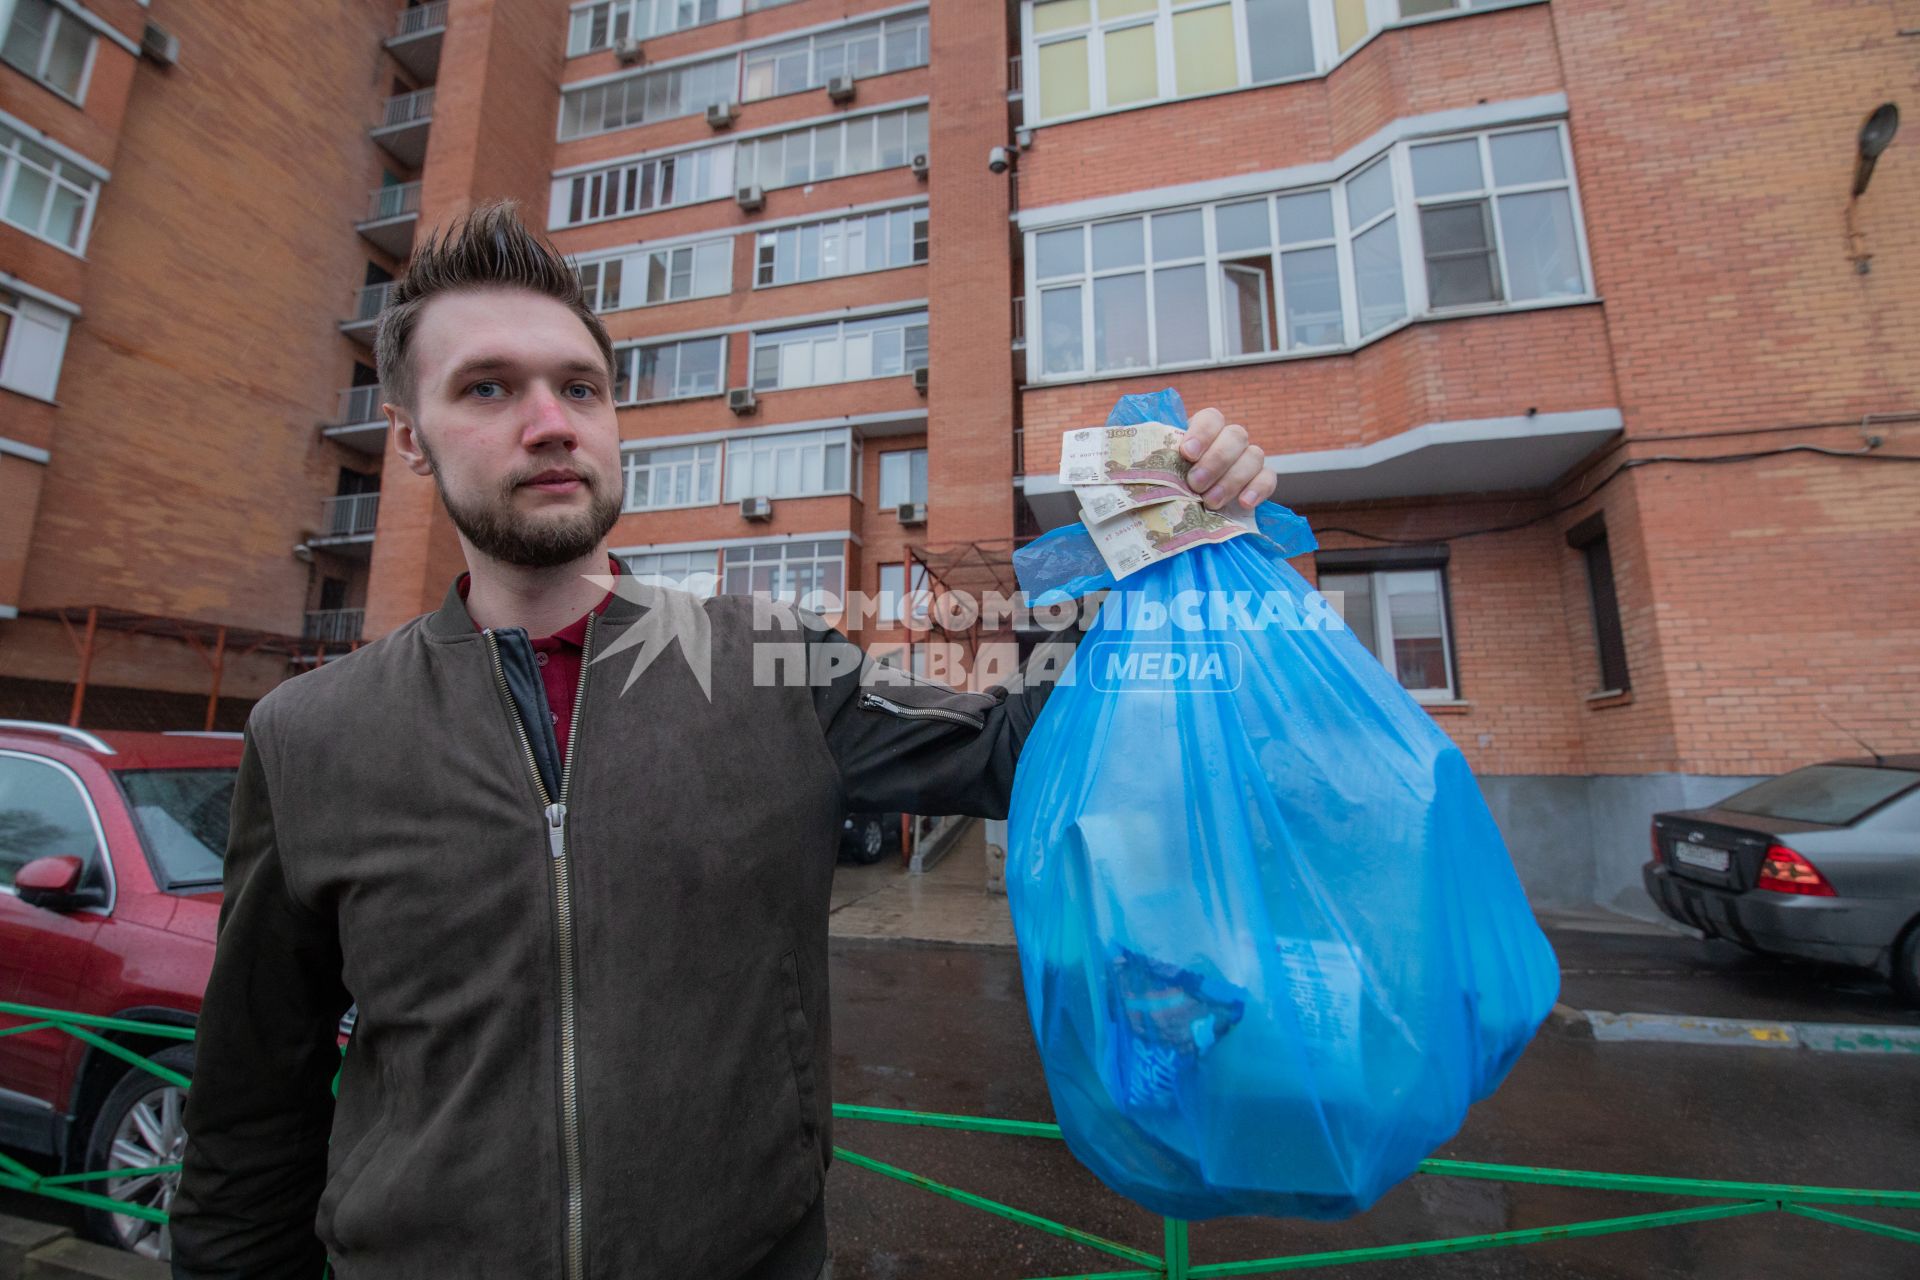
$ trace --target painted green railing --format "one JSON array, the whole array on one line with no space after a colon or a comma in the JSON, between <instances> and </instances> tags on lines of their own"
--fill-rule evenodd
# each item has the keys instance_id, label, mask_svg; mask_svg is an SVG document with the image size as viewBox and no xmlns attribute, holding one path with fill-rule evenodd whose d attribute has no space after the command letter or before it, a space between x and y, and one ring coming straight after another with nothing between
<instances>
[{"instance_id":1,"label":"painted green railing","mask_svg":"<svg viewBox=\"0 0 1920 1280\"><path fill-rule=\"evenodd\" d=\"M1368 1247L1225 1262L1196 1263L1191 1260L1189 1223L1165 1219L1160 1254L1091 1233L837 1146L834 1158L993 1215L1078 1244L1126 1263L1127 1269L1084 1273L1046 1280L1185 1280L1259 1275L1590 1237L1777 1211L1918 1245L1920 1231L1836 1211L1832 1206L1920 1211L1920 1191L1881 1190L1621 1174L1433 1159L1422 1162L1422 1175L1632 1193L1651 1193L1717 1203L1557 1225ZM176 1086L187 1087L189 1079L100 1034L113 1031L188 1042L191 1029L0 1002L0 1015L23 1020L0 1030L0 1037L47 1029L59 1030ZM153 1221L165 1221L164 1211L76 1189L87 1182L173 1172L179 1164L44 1176L0 1152L0 1188L25 1191ZM836 1104L836 1119L1053 1140L1062 1136L1055 1124Z\"/></svg>"}]
</instances>

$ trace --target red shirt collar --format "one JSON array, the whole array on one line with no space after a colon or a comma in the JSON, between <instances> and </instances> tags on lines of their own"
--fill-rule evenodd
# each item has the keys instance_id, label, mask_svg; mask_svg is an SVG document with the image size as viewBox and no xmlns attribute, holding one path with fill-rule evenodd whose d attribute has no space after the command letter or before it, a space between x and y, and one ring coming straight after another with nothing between
<instances>
[{"instance_id":1,"label":"red shirt collar","mask_svg":"<svg viewBox=\"0 0 1920 1280\"><path fill-rule=\"evenodd\" d=\"M536 646L557 642L583 651L589 617L604 613L613 600L614 592L610 589L599 603L572 623L547 637L533 639L532 643ZM457 581L457 589L463 601L467 598L470 588L470 573L463 572ZM618 558L609 555L610 574L618 576L626 572ZM476 630L481 629L476 622Z\"/></svg>"}]
</instances>

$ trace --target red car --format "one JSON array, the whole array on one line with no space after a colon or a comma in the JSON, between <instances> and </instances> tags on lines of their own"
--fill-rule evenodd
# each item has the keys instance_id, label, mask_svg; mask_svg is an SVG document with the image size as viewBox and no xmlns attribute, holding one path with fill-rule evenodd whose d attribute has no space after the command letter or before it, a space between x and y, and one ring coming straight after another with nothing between
<instances>
[{"instance_id":1,"label":"red car","mask_svg":"<svg viewBox=\"0 0 1920 1280\"><path fill-rule=\"evenodd\" d=\"M0 720L0 1001L189 1026L195 1023L212 963L230 805L242 747L237 735L94 733L30 722ZM69 1170L147 1166L178 1161L184 1144L180 1090L56 1029L0 1037L0 1145L35 1152ZM88 1210L88 1231L99 1239L150 1257L167 1257L165 1229L134 1217ZM109 1179L95 1187L111 1197L166 1208L177 1174L134 1179ZM175 1040L108 1032L111 1038L184 1073L191 1071L191 1045ZM20 1020L0 1017L0 1028Z\"/></svg>"}]
</instances>

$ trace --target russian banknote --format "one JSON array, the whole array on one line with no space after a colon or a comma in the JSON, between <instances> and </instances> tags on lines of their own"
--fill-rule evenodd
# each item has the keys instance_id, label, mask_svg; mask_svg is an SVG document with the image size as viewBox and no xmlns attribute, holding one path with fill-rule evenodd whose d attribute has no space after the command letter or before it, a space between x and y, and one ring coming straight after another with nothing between
<instances>
[{"instance_id":1,"label":"russian banknote","mask_svg":"<svg viewBox=\"0 0 1920 1280\"><path fill-rule=\"evenodd\" d=\"M1179 497L1138 508L1087 526L1115 581L1196 545L1222 542L1258 530L1252 513L1214 512L1196 497Z\"/></svg>"},{"instance_id":2,"label":"russian banknote","mask_svg":"<svg viewBox=\"0 0 1920 1280\"><path fill-rule=\"evenodd\" d=\"M1176 498L1197 496L1184 486L1159 483L1074 485L1074 491L1079 500L1084 520L1089 523L1105 520L1124 512Z\"/></svg>"},{"instance_id":3,"label":"russian banknote","mask_svg":"<svg viewBox=\"0 0 1920 1280\"><path fill-rule=\"evenodd\" d=\"M1178 452L1186 432L1166 424L1152 422L1134 425L1084 428L1063 435L1059 482L1070 486L1148 483L1174 487L1183 492L1192 492L1186 479L1190 464Z\"/></svg>"}]
</instances>

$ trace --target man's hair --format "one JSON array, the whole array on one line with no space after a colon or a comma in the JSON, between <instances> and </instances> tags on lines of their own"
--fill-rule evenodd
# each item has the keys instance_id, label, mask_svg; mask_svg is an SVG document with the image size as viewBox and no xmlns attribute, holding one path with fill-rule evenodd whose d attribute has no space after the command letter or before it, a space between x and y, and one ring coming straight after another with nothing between
<instances>
[{"instance_id":1,"label":"man's hair","mask_svg":"<svg viewBox=\"0 0 1920 1280\"><path fill-rule=\"evenodd\" d=\"M415 410L418 388L409 352L422 310L434 297L444 294L496 287L520 288L551 298L568 307L586 327L599 348L612 378L614 361L611 338L598 315L585 303L578 275L551 243L529 231L520 218L515 201L505 200L479 206L448 227L431 235L412 257L403 279L397 283L379 321L375 349L379 376L387 401Z\"/></svg>"}]
</instances>

